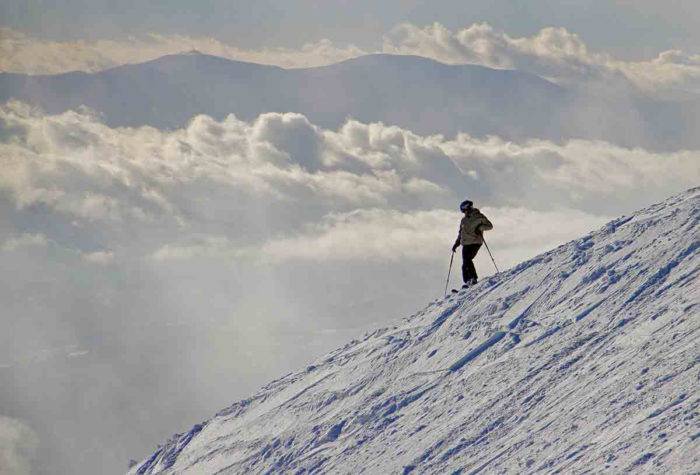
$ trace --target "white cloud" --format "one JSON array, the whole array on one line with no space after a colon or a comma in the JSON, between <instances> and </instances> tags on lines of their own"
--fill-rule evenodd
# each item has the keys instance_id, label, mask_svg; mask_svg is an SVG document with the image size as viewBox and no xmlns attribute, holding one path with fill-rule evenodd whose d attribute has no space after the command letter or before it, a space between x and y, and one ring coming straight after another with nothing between
<instances>
[{"instance_id":1,"label":"white cloud","mask_svg":"<svg viewBox=\"0 0 700 475\"><path fill-rule=\"evenodd\" d=\"M38 445L38 438L33 430L20 420L0 415L0 472L4 475L27 475L31 473L31 463Z\"/></svg>"},{"instance_id":2,"label":"white cloud","mask_svg":"<svg viewBox=\"0 0 700 475\"><path fill-rule=\"evenodd\" d=\"M170 243L164 245L156 250L151 256L155 261L183 260L199 258L235 258L245 256L244 250L236 248L234 244L228 238L220 236L197 236L199 237L190 238L189 242L176 244Z\"/></svg>"},{"instance_id":3,"label":"white cloud","mask_svg":"<svg viewBox=\"0 0 700 475\"><path fill-rule=\"evenodd\" d=\"M383 51L387 53L420 55L451 64L476 64L494 68L513 69L525 71L561 82L584 84L589 81L601 82L624 78L641 88L650 91L671 88L700 92L700 54L688 54L675 50L662 52L656 58L640 61L625 61L617 59L606 53L592 52L579 36L561 27L547 27L530 37L512 37L486 23L475 24L453 32L438 22L424 27L408 24L399 25L384 37Z\"/></svg>"},{"instance_id":4,"label":"white cloud","mask_svg":"<svg viewBox=\"0 0 700 475\"><path fill-rule=\"evenodd\" d=\"M482 210L498 228L485 234L489 244L497 253L498 263L505 268L512 266L540 253L553 248L560 244L578 238L599 227L615 217L602 215L573 209L557 209L545 211L532 210L522 207L483 208ZM487 258L482 255L482 261Z\"/></svg>"},{"instance_id":5,"label":"white cloud","mask_svg":"<svg viewBox=\"0 0 700 475\"><path fill-rule=\"evenodd\" d=\"M235 60L275 65L287 68L309 67L329 64L362 55L367 53L352 44L345 46L338 46L326 39L308 43L298 49L282 48L243 49L210 37L196 37L181 35L165 35L153 34L116 40L105 39L94 41L81 40L73 41L54 41L31 37L10 28L0 28L0 71L28 73L33 74L53 74L71 71L82 71L93 72L124 64L143 62L166 55L187 52L194 50L207 54L223 57Z\"/></svg>"},{"instance_id":6,"label":"white cloud","mask_svg":"<svg viewBox=\"0 0 700 475\"><path fill-rule=\"evenodd\" d=\"M292 235L304 231L306 226L320 225L325 241L348 232L347 226L357 226L361 233L370 233L367 216L382 210L393 210L404 214L384 216L393 220L410 212L427 219L422 211L450 209L466 195L487 207L519 207L539 211L578 210L590 215L611 216L697 184L700 178L698 150L656 154L642 149L628 149L601 142L574 140L560 145L540 139L517 144L494 137L481 140L462 134L450 140L440 136L420 136L398 127L349 121L337 131L317 127L300 114L267 113L248 123L231 116L219 122L207 116L198 116L184 129L164 132L150 127L132 128L109 128L89 113L73 112L47 116L16 102L0 107L0 118L12 137L0 144L0 192L5 191L16 214L44 208L60 217L74 229L109 226L101 245L109 249L123 245L125 229L130 240L147 239L158 258L206 254L205 249L228 249L227 238L239 249L274 235ZM115 257L107 250L84 259L104 263ZM214 238L183 243L176 237L194 234ZM405 234L421 226L401 221L399 227Z\"/></svg>"},{"instance_id":7,"label":"white cloud","mask_svg":"<svg viewBox=\"0 0 700 475\"><path fill-rule=\"evenodd\" d=\"M311 124L302 115L269 113L248 124L231 116L219 123L204 115L193 119L186 129L166 132L147 127L112 129L100 123L92 115L70 112L48 117L15 102L0 107L0 116L8 129L17 132L10 141L0 144L2 168L0 187L11 194L16 209L43 206L85 221L157 223L178 225L201 217L226 212L223 200L261 200L274 203L289 201L303 208L303 203L312 201L326 208L375 205L414 199L429 199L429 195L445 196L441 186L419 176L433 165L427 157L416 160L411 147L427 140L403 130L388 128L410 144L403 148L376 152L386 155L384 163L371 166L372 159L360 150L355 152L342 133L323 130ZM441 161L457 172L448 157L441 157ZM358 125L362 128L385 127Z\"/></svg>"},{"instance_id":8,"label":"white cloud","mask_svg":"<svg viewBox=\"0 0 700 475\"><path fill-rule=\"evenodd\" d=\"M362 260L432 259L443 252L453 236L456 224L459 220L459 214L445 210L420 211L407 213L383 209L364 209L348 213L328 214L322 221L311 226L303 234L269 241L262 246L261 253L262 257L273 261L278 260L299 259L324 261L333 260Z\"/></svg>"},{"instance_id":9,"label":"white cloud","mask_svg":"<svg viewBox=\"0 0 700 475\"><path fill-rule=\"evenodd\" d=\"M454 240L461 215L457 212L439 209L435 210L403 213L395 210L370 209L338 214L331 214L299 235L270 241L264 244L260 250L260 258L274 261L297 260L308 260L324 262L338 260L370 260L395 261L408 259L431 260L446 254ZM512 265L564 242L574 239L600 226L611 218L604 216L598 216L574 210L556 211L535 211L524 208L487 208L481 209L495 225L494 231L486 233L487 240L497 249L502 264Z\"/></svg>"},{"instance_id":10,"label":"white cloud","mask_svg":"<svg viewBox=\"0 0 700 475\"><path fill-rule=\"evenodd\" d=\"M111 264L114 260L114 253L111 251L95 251L93 252L83 253L81 256L84 260L90 263L101 265L106 265Z\"/></svg>"},{"instance_id":11,"label":"white cloud","mask_svg":"<svg viewBox=\"0 0 700 475\"><path fill-rule=\"evenodd\" d=\"M41 247L47 247L48 241L45 235L39 234L23 233L22 235L7 238L0 247L0 250L9 252L24 248Z\"/></svg>"},{"instance_id":12,"label":"white cloud","mask_svg":"<svg viewBox=\"0 0 700 475\"><path fill-rule=\"evenodd\" d=\"M516 144L493 137L480 141L462 133L450 141L440 136L419 136L398 127L350 121L336 131L318 128L300 114L264 114L249 123L231 116L220 122L206 116L195 117L186 129L162 132L149 127L112 129L99 123L93 115L72 112L49 117L16 104L3 108L1 118L22 133L0 147L6 151L0 183L14 198L13 206L21 213L37 205L49 207L70 222L114 227L114 234L107 233L105 246L121 246L160 261L215 259L256 261L333 260L427 260L439 257L450 243L458 217L452 209L466 194L486 208L500 225L492 238L510 264L598 226L610 217L695 185L700 177L697 165L700 152L690 151L662 154L581 140L560 144L539 140ZM115 260L111 251L85 252L83 260L104 264ZM127 242L120 238L122 228L135 230Z\"/></svg>"}]
</instances>

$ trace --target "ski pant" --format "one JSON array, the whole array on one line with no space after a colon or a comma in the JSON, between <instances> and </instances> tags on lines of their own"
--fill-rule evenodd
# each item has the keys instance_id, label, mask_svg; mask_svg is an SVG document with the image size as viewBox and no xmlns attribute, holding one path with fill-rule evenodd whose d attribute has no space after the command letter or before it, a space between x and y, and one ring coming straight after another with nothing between
<instances>
[{"instance_id":1,"label":"ski pant","mask_svg":"<svg viewBox=\"0 0 700 475\"><path fill-rule=\"evenodd\" d=\"M470 244L462 246L462 258L463 256L462 273L463 281L466 283L473 279L477 280L478 277L472 260L473 260L481 246L481 244Z\"/></svg>"}]
</instances>

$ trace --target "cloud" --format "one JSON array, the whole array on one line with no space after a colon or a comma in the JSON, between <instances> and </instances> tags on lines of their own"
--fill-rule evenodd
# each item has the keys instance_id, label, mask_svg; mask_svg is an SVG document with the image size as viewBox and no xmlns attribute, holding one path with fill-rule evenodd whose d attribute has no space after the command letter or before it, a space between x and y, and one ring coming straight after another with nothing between
<instances>
[{"instance_id":1,"label":"cloud","mask_svg":"<svg viewBox=\"0 0 700 475\"><path fill-rule=\"evenodd\" d=\"M235 258L245 254L240 250L235 248L235 246L228 238L219 236L201 236L188 239L188 243L166 244L156 250L150 257L157 261L179 260L183 260L199 258Z\"/></svg>"},{"instance_id":2,"label":"cloud","mask_svg":"<svg viewBox=\"0 0 700 475\"><path fill-rule=\"evenodd\" d=\"M47 237L42 234L36 234L24 233L18 236L7 238L0 246L0 250L10 252L25 248L40 247L45 247L48 243Z\"/></svg>"},{"instance_id":3,"label":"cloud","mask_svg":"<svg viewBox=\"0 0 700 475\"><path fill-rule=\"evenodd\" d=\"M260 257L271 261L306 260L325 262L331 261L374 260L388 261L411 260L431 260L444 255L456 236L456 229L461 217L460 213L443 209L404 213L394 210L368 209L339 214L331 214L299 235L266 242L260 250ZM524 208L487 208L481 209L495 225L495 232L487 232L487 239L498 248L502 264L512 265L526 258L584 234L608 221L611 217L595 215L573 210L559 211L535 211Z\"/></svg>"},{"instance_id":4,"label":"cloud","mask_svg":"<svg viewBox=\"0 0 700 475\"><path fill-rule=\"evenodd\" d=\"M437 209L424 211L402 212L392 209L371 208L342 213L329 213L319 221L305 225L302 230L285 237L271 238L260 244L240 245L225 237L201 236L182 242L165 244L149 256L156 261L194 261L202 259L244 262L273 266L306 262L324 265L331 263L371 262L394 266L397 262L412 261L424 265L443 257L452 244L461 215L455 211ZM486 235L498 252L500 263L509 267L567 241L575 239L609 221L613 216L598 215L575 210L538 211L519 207L487 207L482 209L496 226L495 232Z\"/></svg>"},{"instance_id":5,"label":"cloud","mask_svg":"<svg viewBox=\"0 0 700 475\"><path fill-rule=\"evenodd\" d=\"M31 428L23 422L19 420L0 415L0 472L4 475L27 475L32 473L31 467L31 463L34 458L34 454L38 446L39 441L37 436Z\"/></svg>"},{"instance_id":6,"label":"cloud","mask_svg":"<svg viewBox=\"0 0 700 475\"><path fill-rule=\"evenodd\" d=\"M114 264L116 248L122 258L149 258L155 262L219 259L250 262L337 260L426 261L439 258L451 241L457 216L453 207L467 195L503 223L492 239L511 254L509 264L598 226L606 219L695 185L700 178L697 162L700 152L653 153L642 149L628 149L603 142L574 140L561 144L540 140L513 143L494 137L479 140L462 133L450 140L440 136L420 136L398 127L349 121L336 131L320 128L299 114L266 113L247 123L231 115L220 122L206 116L195 117L185 129L162 131L152 128L109 128L87 111L47 115L15 102L0 108L0 118L14 136L0 145L0 191L11 199L5 202L18 222L41 209L80 239L66 241L64 231L45 229L36 234L20 228L3 242L4 250L45 243L49 240L78 254L84 263Z\"/></svg>"},{"instance_id":7,"label":"cloud","mask_svg":"<svg viewBox=\"0 0 700 475\"><path fill-rule=\"evenodd\" d=\"M329 214L322 221L311 226L299 235L270 241L261 248L262 255L271 260L303 259L324 261L331 260L367 260L432 259L443 251L445 238L454 234L455 223L459 223L459 214L445 210L437 210L403 213L395 210L375 209L363 209L347 213Z\"/></svg>"},{"instance_id":8,"label":"cloud","mask_svg":"<svg viewBox=\"0 0 700 475\"><path fill-rule=\"evenodd\" d=\"M399 150L387 143L387 152L354 150L356 137L321 129L311 124L302 115L269 113L248 124L231 116L220 123L204 115L194 118L186 129L164 132L149 127L112 129L100 123L91 115L72 112L54 116L46 116L14 102L0 109L0 115L7 130L18 131L10 141L1 144L3 172L0 176L0 188L10 194L15 209L22 210L37 206L46 207L82 222L105 222L174 227L219 217L221 221L229 221L220 213L233 214L240 206L223 205L227 202L287 203L288 207L297 206L303 214L306 201L326 209L383 204L408 200L429 199L431 194L444 198L446 190L426 178L437 161L457 172L449 157L414 156L424 139L401 129L359 125L355 127L382 130L377 138L388 131L407 145Z\"/></svg>"},{"instance_id":9,"label":"cloud","mask_svg":"<svg viewBox=\"0 0 700 475\"><path fill-rule=\"evenodd\" d=\"M111 251L95 251L93 252L83 253L82 258L87 262L99 265L108 265L114 261L114 253Z\"/></svg>"},{"instance_id":10,"label":"cloud","mask_svg":"<svg viewBox=\"0 0 700 475\"><path fill-rule=\"evenodd\" d=\"M506 268L521 262L544 251L552 249L558 245L580 237L601 226L615 217L573 209L533 210L521 206L496 208L486 207L481 210L499 227L486 235L490 246L497 251L498 265ZM482 255L482 262L487 257Z\"/></svg>"},{"instance_id":11,"label":"cloud","mask_svg":"<svg viewBox=\"0 0 700 475\"><path fill-rule=\"evenodd\" d=\"M144 62L166 55L194 51L240 61L275 65L287 68L295 68L325 65L367 54L354 45L338 46L326 39L304 44L300 49L282 48L243 49L210 37L196 37L181 35L165 35L153 34L116 40L105 39L94 41L79 40L75 41L53 41L32 37L12 28L0 28L0 71L34 74L54 74L72 71L93 72L124 64Z\"/></svg>"},{"instance_id":12,"label":"cloud","mask_svg":"<svg viewBox=\"0 0 700 475\"><path fill-rule=\"evenodd\" d=\"M72 111L57 115L46 115L16 102L0 107L0 118L6 130L15 131L10 140L0 143L0 192L5 191L15 212L40 208L59 214L74 228L78 224L88 231L101 223L139 235L152 233L180 234L197 231L199 235L229 238L239 245L271 235L299 230L333 213L348 213L360 209L392 209L403 212L451 208L466 194L489 207L520 206L536 210L571 209L608 216L696 184L700 176L697 164L700 152L653 153L642 149L629 149L602 142L574 140L561 144L541 140L513 143L494 137L479 140L462 133L450 140L440 136L420 136L398 127L349 121L337 131L317 127L300 114L266 113L247 123L231 115L220 122L206 116L198 116L184 129L163 132L153 128L109 128L91 114ZM87 248L120 246L109 233L101 232L105 239ZM254 221L254 213L268 217L264 227L239 225ZM104 262L109 254L97 254Z\"/></svg>"},{"instance_id":13,"label":"cloud","mask_svg":"<svg viewBox=\"0 0 700 475\"><path fill-rule=\"evenodd\" d=\"M667 89L677 89L700 93L700 54L691 55L675 50L661 52L656 58L640 61L625 61L617 59L606 53L591 51L580 37L562 27L548 27L529 37L512 37L486 23L479 23L453 32L439 23L422 27L407 23L396 27L384 37L383 51L387 53L420 55L451 64L475 64L494 68L526 71L558 82L580 85L590 82L601 83L625 79L640 88L649 92Z\"/></svg>"},{"instance_id":14,"label":"cloud","mask_svg":"<svg viewBox=\"0 0 700 475\"><path fill-rule=\"evenodd\" d=\"M123 64L144 62L164 55L195 51L231 59L294 68L327 65L367 54L378 53L418 55L451 64L475 64L493 68L522 70L561 83L583 86L592 84L624 87L631 84L648 93L661 93L675 90L700 93L700 54L671 50L661 52L654 58L636 61L620 60L608 53L592 51L580 36L562 27L547 27L528 37L513 37L485 23L478 23L453 31L439 23L423 26L406 23L397 26L383 36L381 49L376 51L363 50L354 45L339 46L327 39L306 44L297 49L283 48L244 49L209 37L152 34L136 38L90 41L54 41L32 37L11 28L0 28L0 71L40 74L52 74L76 70L92 72Z\"/></svg>"}]
</instances>

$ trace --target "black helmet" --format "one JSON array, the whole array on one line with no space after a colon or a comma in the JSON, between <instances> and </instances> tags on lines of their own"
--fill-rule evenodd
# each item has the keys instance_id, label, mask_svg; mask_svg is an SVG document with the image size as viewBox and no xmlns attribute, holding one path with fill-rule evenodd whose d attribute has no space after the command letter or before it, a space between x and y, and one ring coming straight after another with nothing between
<instances>
[{"instance_id":1,"label":"black helmet","mask_svg":"<svg viewBox=\"0 0 700 475\"><path fill-rule=\"evenodd\" d=\"M473 202L469 200L464 200L460 205L460 210L463 212L472 207L473 206Z\"/></svg>"}]
</instances>

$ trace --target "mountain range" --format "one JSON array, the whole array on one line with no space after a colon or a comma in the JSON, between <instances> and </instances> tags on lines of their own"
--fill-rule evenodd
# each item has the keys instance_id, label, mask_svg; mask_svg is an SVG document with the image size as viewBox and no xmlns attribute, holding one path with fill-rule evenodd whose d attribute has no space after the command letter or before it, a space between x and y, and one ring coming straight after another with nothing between
<instances>
[{"instance_id":1,"label":"mountain range","mask_svg":"<svg viewBox=\"0 0 700 475\"><path fill-rule=\"evenodd\" d=\"M574 138L604 140L624 146L664 150L692 149L700 147L700 98L687 94L680 98L652 98L632 88L566 87L528 73L469 65L447 65L422 57L379 54L363 56L328 66L299 69L289 69L236 61L198 53L165 56L145 63L125 65L95 73L75 72L53 75L0 74L0 102L16 99L37 106L52 114L85 106L97 112L109 126L152 126L169 129L183 127L196 114L205 114L221 119L232 113L243 120L250 120L265 112L300 112L314 123L327 128L337 128L350 118L365 122L381 122L406 128L420 134L455 134L462 132L479 137L496 135L512 141L538 138L559 141Z\"/></svg>"}]
</instances>

